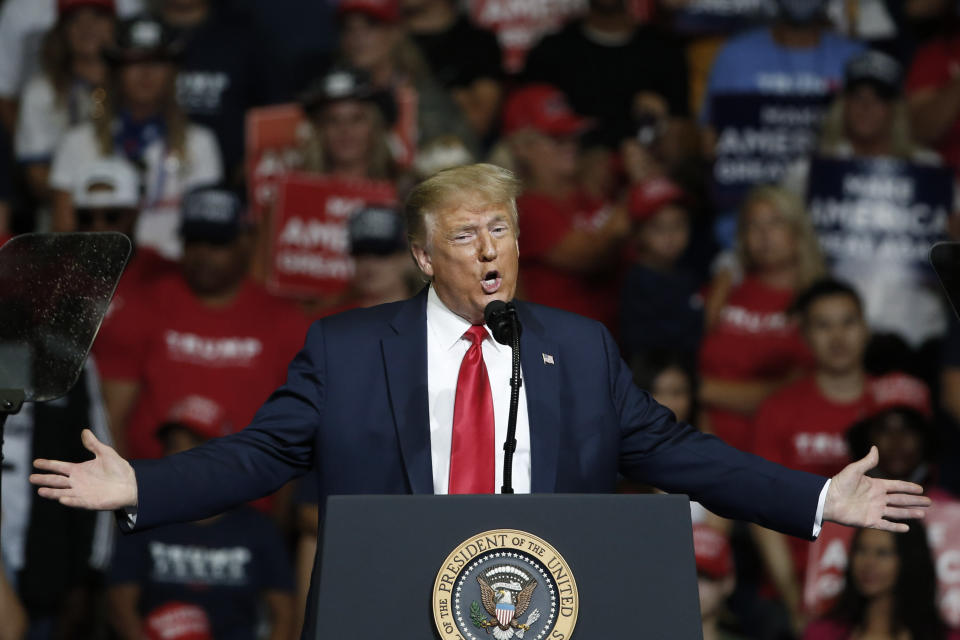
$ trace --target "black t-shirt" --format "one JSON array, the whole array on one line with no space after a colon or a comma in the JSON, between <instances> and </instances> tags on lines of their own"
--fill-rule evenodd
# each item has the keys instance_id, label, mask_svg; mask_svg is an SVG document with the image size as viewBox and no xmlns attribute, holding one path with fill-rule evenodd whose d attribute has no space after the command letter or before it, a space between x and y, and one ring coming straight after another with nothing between
<instances>
[{"instance_id":1,"label":"black t-shirt","mask_svg":"<svg viewBox=\"0 0 960 640\"><path fill-rule=\"evenodd\" d=\"M466 16L461 15L455 23L444 32L427 34L412 34L413 39L423 53L439 84L447 89L467 87L480 78L499 79L503 76L501 51L496 36L491 32L475 26Z\"/></svg>"},{"instance_id":2,"label":"black t-shirt","mask_svg":"<svg viewBox=\"0 0 960 640\"><path fill-rule=\"evenodd\" d=\"M271 48L257 29L233 14L216 14L198 27L182 33L184 50L180 59L177 86L178 101L192 121L210 128L216 136L224 163L225 174L230 177L242 161L244 152L244 131L245 111L251 107L280 102L285 99L285 91L271 61Z\"/></svg>"},{"instance_id":3,"label":"black t-shirt","mask_svg":"<svg viewBox=\"0 0 960 640\"><path fill-rule=\"evenodd\" d=\"M259 605L264 591L292 592L294 583L292 569L282 536L274 524L265 516L248 507L240 507L211 522L178 523L118 538L108 580L111 585L136 584L141 587L139 609L143 616L169 602L182 602L197 605L208 614L215 640L255 640Z\"/></svg>"},{"instance_id":4,"label":"black t-shirt","mask_svg":"<svg viewBox=\"0 0 960 640\"><path fill-rule=\"evenodd\" d=\"M628 357L656 350L662 350L682 353L692 357L696 354L703 333L703 313L702 300L698 292L698 283L693 274L680 269L670 272L658 271L636 263L629 270L625 279L622 295L620 332L623 349Z\"/></svg>"},{"instance_id":5,"label":"black t-shirt","mask_svg":"<svg viewBox=\"0 0 960 640\"><path fill-rule=\"evenodd\" d=\"M684 116L689 112L687 67L683 49L677 40L651 26L638 26L630 39L619 45L600 44L586 36L582 21L574 21L559 32L545 37L528 53L523 79L528 82L543 82L553 85L564 92L577 112L597 119L597 137L602 143L613 146L632 131L631 107L635 96L640 91L657 93L666 100L673 115Z\"/></svg>"}]
</instances>

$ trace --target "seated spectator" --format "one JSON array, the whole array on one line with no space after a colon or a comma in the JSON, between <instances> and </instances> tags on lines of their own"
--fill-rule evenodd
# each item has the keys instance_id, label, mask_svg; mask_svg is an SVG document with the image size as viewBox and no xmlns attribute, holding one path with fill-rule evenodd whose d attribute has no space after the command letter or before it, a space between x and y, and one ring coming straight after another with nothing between
<instances>
[{"instance_id":1,"label":"seated spectator","mask_svg":"<svg viewBox=\"0 0 960 640\"><path fill-rule=\"evenodd\" d=\"M108 595L112 625L122 640L141 640L147 632L146 618L158 618L157 610L174 602L200 607L208 615L213 640L253 640L258 637L260 604L266 605L271 640L288 640L293 628L293 577L283 538L271 521L248 507L240 508L196 522L165 526L133 536L123 536L118 539L109 577ZM225 410L210 398L193 395L178 399L155 431L166 455L185 451L223 434L229 429Z\"/></svg>"},{"instance_id":2,"label":"seated spectator","mask_svg":"<svg viewBox=\"0 0 960 640\"><path fill-rule=\"evenodd\" d=\"M577 182L578 137L586 128L588 122L572 111L561 92L547 85L531 85L517 91L508 99L504 114L504 131L520 177L524 181L525 191L517 200L520 229L521 296L531 301L561 308L599 320L611 328L615 327L622 265L621 253L629 231L628 213L625 206L616 206L589 196Z\"/></svg>"},{"instance_id":3,"label":"seated spectator","mask_svg":"<svg viewBox=\"0 0 960 640\"><path fill-rule=\"evenodd\" d=\"M405 29L422 52L439 84L452 95L477 138L488 143L497 135L497 122L503 91L504 74L500 47L495 34L473 24L455 0L401 0L401 12Z\"/></svg>"},{"instance_id":4,"label":"seated spectator","mask_svg":"<svg viewBox=\"0 0 960 640\"><path fill-rule=\"evenodd\" d=\"M940 6L940 10L930 20L932 37L918 48L910 64L906 85L906 92L914 134L920 143L934 147L941 155L945 163L960 176L960 76L954 71L960 59L960 18L956 4L946 0Z\"/></svg>"},{"instance_id":5,"label":"seated spectator","mask_svg":"<svg viewBox=\"0 0 960 640\"><path fill-rule=\"evenodd\" d=\"M871 385L870 411L859 421L850 427L846 434L851 459L860 454L866 455L874 445L878 448L879 462L874 472L878 477L906 480L923 485L929 491L934 490L937 479L936 461L940 452L940 440L932 422L933 414L929 389L921 380L902 374L894 373L877 378Z\"/></svg>"},{"instance_id":6,"label":"seated spectator","mask_svg":"<svg viewBox=\"0 0 960 640\"><path fill-rule=\"evenodd\" d=\"M735 587L735 577L732 550L725 534L709 526L701 524L693 526L693 538L695 558L698 580L698 589L702 627L702 640L737 640L742 637L732 633L721 627L721 619L724 612L726 600L732 595Z\"/></svg>"},{"instance_id":7,"label":"seated spectator","mask_svg":"<svg viewBox=\"0 0 960 640\"><path fill-rule=\"evenodd\" d=\"M110 514L86 514L40 498L28 483L33 459L60 456L78 462L91 458L81 441L89 443L90 434L82 432L89 428L100 438L111 440L100 392L99 378L92 359L86 362L77 382L65 396L53 402L27 403L19 413L7 417L3 444L2 493L0 504L0 555L3 559L13 588L26 613L30 639L92 638L98 614L94 602L110 557L112 534L115 526ZM0 612L0 631L8 621Z\"/></svg>"},{"instance_id":8,"label":"seated spectator","mask_svg":"<svg viewBox=\"0 0 960 640\"><path fill-rule=\"evenodd\" d=\"M812 373L781 389L764 401L755 415L753 453L791 468L831 477L840 471L850 460L844 435L849 427L865 416L870 409L872 398L868 388L870 380L864 368L864 358L869 332L861 302L856 292L846 284L832 280L820 280L799 295L794 305L804 338L814 357L815 367ZM795 630L801 632L805 623L802 610L803 579L809 553L809 542L754 525L752 531L765 568L789 614Z\"/></svg>"},{"instance_id":9,"label":"seated spectator","mask_svg":"<svg viewBox=\"0 0 960 640\"><path fill-rule=\"evenodd\" d=\"M355 271L351 282L350 297L355 306L370 306L407 299L422 288L423 283L410 258L405 227L398 211L386 208L367 208L355 213L347 224L351 255L354 259Z\"/></svg>"},{"instance_id":10,"label":"seated spectator","mask_svg":"<svg viewBox=\"0 0 960 640\"><path fill-rule=\"evenodd\" d=\"M898 640L902 638L941 640L959 638L960 634L953 632L948 633L937 608L936 576L925 527L919 522L912 522L908 532L896 534L883 530L860 529L855 533L843 591L834 609L825 617L812 623L803 635L804 640L843 640L868 637L880 640Z\"/></svg>"},{"instance_id":11,"label":"seated spectator","mask_svg":"<svg viewBox=\"0 0 960 640\"><path fill-rule=\"evenodd\" d=\"M366 72L349 67L338 66L333 68L309 87L300 100L311 124L302 147L302 170L345 178L391 180L399 179L400 171L391 153L387 131L396 119L396 106L390 93L373 87Z\"/></svg>"},{"instance_id":12,"label":"seated spectator","mask_svg":"<svg viewBox=\"0 0 960 640\"><path fill-rule=\"evenodd\" d=\"M844 66L848 60L863 49L863 45L831 32L824 19L824 11L827 0L776 0L777 16L773 25L750 30L730 40L718 53L711 71L701 117L705 123L711 123L711 100L715 95L733 93L793 95L827 95L842 82Z\"/></svg>"},{"instance_id":13,"label":"seated spectator","mask_svg":"<svg viewBox=\"0 0 960 640\"><path fill-rule=\"evenodd\" d=\"M696 276L681 267L678 262L688 247L690 236L690 214L680 188L665 178L656 178L635 187L631 194L629 209L634 221L634 258L623 285L620 320L621 343L626 358L641 357L653 350L670 350L682 352L692 360L695 356L702 333L703 317L702 299L699 293L700 284Z\"/></svg>"},{"instance_id":14,"label":"seated spectator","mask_svg":"<svg viewBox=\"0 0 960 640\"><path fill-rule=\"evenodd\" d=\"M833 102L821 126L818 153L826 157L841 158L868 157L892 157L924 164L940 164L940 157L934 152L918 146L913 138L905 101L902 95L902 69L895 59L881 52L870 50L857 55L849 60L845 68L843 89ZM798 160L788 171L782 184L800 197L806 196L810 159Z\"/></svg>"},{"instance_id":15,"label":"seated spectator","mask_svg":"<svg viewBox=\"0 0 960 640\"><path fill-rule=\"evenodd\" d=\"M226 178L232 185L240 182L243 168L245 113L248 108L285 101L285 87L272 54L273 42L266 40L254 24L239 17L211 0L161 0L156 3L159 18L174 34L182 49L177 61L177 102L190 120L208 128L216 135Z\"/></svg>"},{"instance_id":16,"label":"seated spectator","mask_svg":"<svg viewBox=\"0 0 960 640\"><path fill-rule=\"evenodd\" d=\"M115 366L104 386L113 387L107 397L118 399L120 406L111 410L111 415L126 417L116 428L125 430L130 457L147 458L160 456L159 444L153 436L154 426L164 419L171 404L185 395L201 394L224 406L230 423L236 430L245 426L268 395L285 380L287 364L302 345L308 323L294 304L270 295L247 276L252 245L252 231L239 198L231 192L211 187L193 191L184 198L181 234L185 246L180 275L158 282L149 298L131 309L131 321L139 330L137 346L114 356Z\"/></svg>"},{"instance_id":17,"label":"seated spectator","mask_svg":"<svg viewBox=\"0 0 960 640\"><path fill-rule=\"evenodd\" d=\"M648 391L656 401L672 411L678 421L695 424L697 412L696 402L697 394L697 383L691 360L685 354L669 351L653 351L631 360L631 367L634 383L639 387Z\"/></svg>"},{"instance_id":18,"label":"seated spectator","mask_svg":"<svg viewBox=\"0 0 960 640\"><path fill-rule=\"evenodd\" d=\"M612 148L633 131L633 116L638 111L645 111L659 117L686 117L689 111L686 61L681 43L650 25L639 25L628 9L626 0L590 0L585 18L572 21L557 33L545 36L527 55L523 77L526 82L551 84L561 90L577 112L597 119L597 129L592 135L598 142Z\"/></svg>"},{"instance_id":19,"label":"seated spectator","mask_svg":"<svg viewBox=\"0 0 960 640\"><path fill-rule=\"evenodd\" d=\"M341 0L338 9L340 32L339 58L345 63L368 73L374 86L391 91L399 104L416 105L413 121L416 132L416 140L404 140L410 129L402 116L396 132L402 145L409 145L413 150L421 143L443 135L454 135L462 140L475 155L478 149L477 139L460 109L449 95L437 82L423 56L403 30L400 20L398 0ZM409 165L413 158L403 158L405 165Z\"/></svg>"},{"instance_id":20,"label":"seated spectator","mask_svg":"<svg viewBox=\"0 0 960 640\"><path fill-rule=\"evenodd\" d=\"M88 121L94 109L101 109L108 68L102 54L103 49L112 44L115 21L114 0L58 0L57 5L57 22L45 37L41 72L33 76L25 86L20 104L14 140L16 158L25 168L28 185L36 200L45 201L48 196L48 177L51 160L60 140L69 128Z\"/></svg>"},{"instance_id":21,"label":"seated spectator","mask_svg":"<svg viewBox=\"0 0 960 640\"><path fill-rule=\"evenodd\" d=\"M14 132L17 112L17 103L25 83L39 71L44 34L54 27L58 14L58 0L5 0L0 7L0 125L9 133ZM132 16L143 11L147 3L143 0L115 0L118 14L122 17Z\"/></svg>"},{"instance_id":22,"label":"seated spectator","mask_svg":"<svg viewBox=\"0 0 960 640\"><path fill-rule=\"evenodd\" d=\"M109 381L117 375L116 368L122 364L132 349L136 348L140 329L135 311L139 301L151 300L153 286L163 279L177 276L178 266L148 247L137 247L134 237L134 231L139 213L141 186L139 173L124 159L113 157L94 161L80 169L73 199L78 232L116 232L126 234L133 243L133 250L93 344L92 352L96 357L101 374ZM115 448L119 451L127 451L125 432L120 428L126 417L116 412L123 403L123 398L114 397L115 385L108 383L102 388Z\"/></svg>"},{"instance_id":23,"label":"seated spectator","mask_svg":"<svg viewBox=\"0 0 960 640\"><path fill-rule=\"evenodd\" d=\"M802 203L788 192L775 187L763 186L753 190L743 204L738 222L736 253L744 274L741 282L729 283L719 276L707 291L706 330L700 353L700 397L708 423L701 426L736 447L749 452L754 445L753 418L761 403L780 388L810 368L811 356L788 312L796 295L823 274L823 263L818 245Z\"/></svg>"},{"instance_id":24,"label":"seated spectator","mask_svg":"<svg viewBox=\"0 0 960 640\"><path fill-rule=\"evenodd\" d=\"M92 122L69 130L55 154L49 183L53 191L53 226L55 230L67 231L77 228L72 196L77 186L78 171L98 158L120 157L126 159L142 170L145 195L135 235L139 245L152 247L169 257L178 257L183 250L176 233L179 219L179 200L191 187L218 182L223 174L215 137L207 130L189 123L176 103L174 60L178 49L168 29L150 17L139 17L119 24L116 47L106 50L111 66L110 89Z\"/></svg>"}]
</instances>

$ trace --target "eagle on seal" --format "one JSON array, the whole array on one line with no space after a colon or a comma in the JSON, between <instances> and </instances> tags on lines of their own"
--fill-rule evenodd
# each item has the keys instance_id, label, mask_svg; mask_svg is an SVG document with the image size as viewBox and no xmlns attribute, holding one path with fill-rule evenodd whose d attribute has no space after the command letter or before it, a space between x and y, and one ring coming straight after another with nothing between
<instances>
[{"instance_id":1,"label":"eagle on seal","mask_svg":"<svg viewBox=\"0 0 960 640\"><path fill-rule=\"evenodd\" d=\"M497 620L497 625L501 630L506 631L512 628L523 629L515 620L523 615L529 606L533 592L538 583L535 579L531 579L516 595L514 600L514 593L511 589L502 588L494 589L481 574L476 577L481 587L481 600L486 611Z\"/></svg>"}]
</instances>

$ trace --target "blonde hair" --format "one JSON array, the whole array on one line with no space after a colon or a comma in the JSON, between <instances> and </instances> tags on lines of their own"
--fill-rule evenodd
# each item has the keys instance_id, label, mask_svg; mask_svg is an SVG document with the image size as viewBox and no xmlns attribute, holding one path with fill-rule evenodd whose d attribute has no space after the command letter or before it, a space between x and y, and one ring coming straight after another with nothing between
<instances>
[{"instance_id":1,"label":"blonde hair","mask_svg":"<svg viewBox=\"0 0 960 640\"><path fill-rule=\"evenodd\" d=\"M833 155L844 145L848 143L844 119L845 99L841 94L833 102L823 120L818 148L820 152L829 155ZM910 159L919 149L912 134L907 104L902 97L896 99L893 104L893 119L891 127L891 154L896 157L904 159Z\"/></svg>"},{"instance_id":2,"label":"blonde hair","mask_svg":"<svg viewBox=\"0 0 960 640\"><path fill-rule=\"evenodd\" d=\"M746 250L746 216L748 211L758 203L766 203L779 212L792 229L797 242L797 269L798 275L797 290L804 289L825 273L825 266L818 240L802 200L791 192L780 187L769 185L763 185L752 188L741 205L738 221L735 249L739 261L746 272L754 271L756 266Z\"/></svg>"},{"instance_id":3,"label":"blonde hair","mask_svg":"<svg viewBox=\"0 0 960 640\"><path fill-rule=\"evenodd\" d=\"M518 232L518 219L516 198L521 191L521 181L511 172L495 165L481 163L452 168L438 172L412 189L404 203L404 214L410 244L426 245L426 217L454 208L469 201L484 206L505 206L509 211L514 232Z\"/></svg>"},{"instance_id":4,"label":"blonde hair","mask_svg":"<svg viewBox=\"0 0 960 640\"><path fill-rule=\"evenodd\" d=\"M399 176L399 171L393 158L388 142L386 124L379 110L375 104L365 101L361 102L371 120L371 132L372 144L367 160L367 177L372 179L393 180ZM328 145L324 142L318 122L323 116L324 108L320 108L316 115L309 119L309 129L300 146L302 162L300 166L303 170L314 173L325 174L331 172L331 162Z\"/></svg>"},{"instance_id":5,"label":"blonde hair","mask_svg":"<svg viewBox=\"0 0 960 640\"><path fill-rule=\"evenodd\" d=\"M95 136L100 153L105 156L110 156L115 152L114 122L122 102L119 87L119 76L121 67L110 72L108 83L103 94L103 102L93 106L92 118ZM177 103L175 85L176 73L175 69L170 75L164 101L159 107L167 128L165 143L168 151L182 162L187 161L186 143L188 120L184 112Z\"/></svg>"}]
</instances>

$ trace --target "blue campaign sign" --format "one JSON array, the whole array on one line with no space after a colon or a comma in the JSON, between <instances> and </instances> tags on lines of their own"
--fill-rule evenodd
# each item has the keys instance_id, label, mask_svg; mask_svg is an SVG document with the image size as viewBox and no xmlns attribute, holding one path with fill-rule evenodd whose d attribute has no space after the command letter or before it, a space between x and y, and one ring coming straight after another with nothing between
<instances>
[{"instance_id":1,"label":"blue campaign sign","mask_svg":"<svg viewBox=\"0 0 960 640\"><path fill-rule=\"evenodd\" d=\"M813 158L808 178L808 205L810 216L833 275L854 285L864 300L868 322L874 332L895 332L915 347L942 334L946 329L946 308L928 257L931 247L946 237L947 221L953 209L954 193L953 173L948 169L893 159L839 159Z\"/></svg>"},{"instance_id":2,"label":"blue campaign sign","mask_svg":"<svg viewBox=\"0 0 960 640\"><path fill-rule=\"evenodd\" d=\"M930 278L934 275L928 264L929 252L934 243L945 239L948 218L953 208L954 194L953 173L947 168L923 165L891 158L832 159L817 157L811 161L807 197L810 215L826 257L832 264L843 264L848 269L859 263L867 265L883 263L885 270L897 264L902 269L916 271L915 276Z\"/></svg>"},{"instance_id":3,"label":"blue campaign sign","mask_svg":"<svg viewBox=\"0 0 960 640\"><path fill-rule=\"evenodd\" d=\"M712 123L716 132L715 159L713 171L712 193L716 206L721 210L734 210L752 186L778 183L791 163L809 154L814 148L820 124L830 99L830 95L775 95L755 94L720 94L713 96L711 104Z\"/></svg>"}]
</instances>

